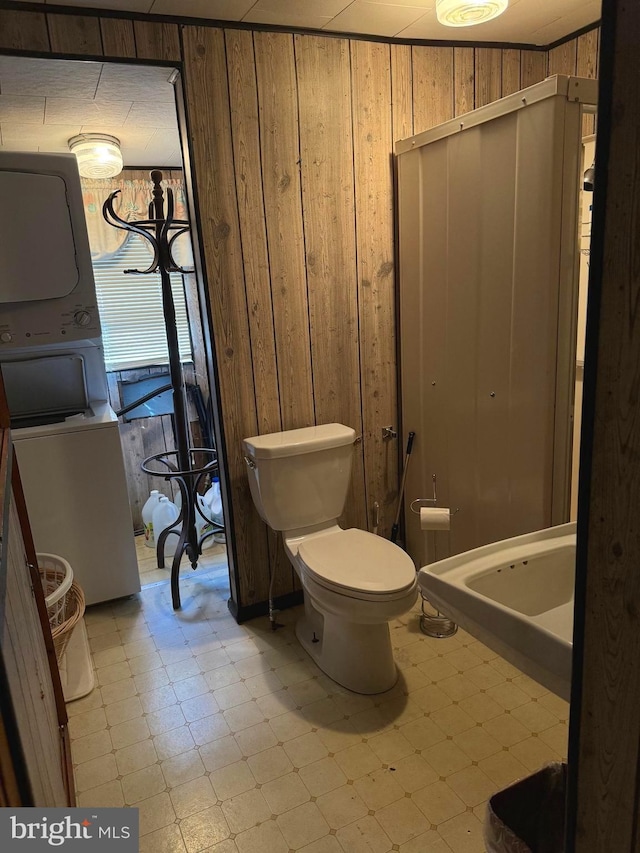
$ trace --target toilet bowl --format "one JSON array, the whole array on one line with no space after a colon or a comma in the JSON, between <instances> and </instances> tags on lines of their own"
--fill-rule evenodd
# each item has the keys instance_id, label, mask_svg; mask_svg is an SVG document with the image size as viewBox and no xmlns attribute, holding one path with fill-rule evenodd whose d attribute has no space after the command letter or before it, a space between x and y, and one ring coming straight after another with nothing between
<instances>
[{"instance_id":1,"label":"toilet bowl","mask_svg":"<svg viewBox=\"0 0 640 853\"><path fill-rule=\"evenodd\" d=\"M397 676L388 623L409 611L417 599L417 584L414 564L409 556L393 543L360 529L342 529L336 522L344 507L350 479L355 431L338 423L244 439L243 443L252 497L260 515L273 529L282 531L286 553L299 577L303 589L305 613L296 626L296 634L303 647L322 671L339 684L358 693L371 694L383 692L394 686Z\"/></svg>"}]
</instances>

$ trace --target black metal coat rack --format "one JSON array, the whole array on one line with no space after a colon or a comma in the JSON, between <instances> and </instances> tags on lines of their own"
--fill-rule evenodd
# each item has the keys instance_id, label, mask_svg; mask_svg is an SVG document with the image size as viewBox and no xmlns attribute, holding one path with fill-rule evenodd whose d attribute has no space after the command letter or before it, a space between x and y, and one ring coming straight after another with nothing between
<instances>
[{"instance_id":1,"label":"black metal coat rack","mask_svg":"<svg viewBox=\"0 0 640 853\"><path fill-rule=\"evenodd\" d=\"M163 176L160 170L150 172L153 188L148 220L124 221L114 210L113 203L121 190L112 191L103 206L103 217L112 226L141 236L151 245L154 257L146 270L125 270L125 274L140 275L159 273L161 280L162 301L169 357L169 368L173 400L176 449L149 457L142 462L142 470L152 476L158 476L178 484L181 494L181 510L175 525L156 535L158 568L164 568L164 546L169 532L178 526L180 533L171 568L171 590L174 610L180 608L179 571L182 555L186 552L194 570L202 550L202 541L225 528L212 519L206 518L212 528L198 538L196 526L196 513L198 488L204 477L219 473L216 450L210 447L190 447L187 417L186 393L179 350L175 308L170 278L172 272L184 274L194 271L178 265L173 256L173 247L178 237L189 232L189 221L174 218L175 205L172 188L166 190L167 211L165 216L164 192L161 186ZM210 460L203 465L195 464L195 453ZM155 465L165 466L159 471Z\"/></svg>"}]
</instances>

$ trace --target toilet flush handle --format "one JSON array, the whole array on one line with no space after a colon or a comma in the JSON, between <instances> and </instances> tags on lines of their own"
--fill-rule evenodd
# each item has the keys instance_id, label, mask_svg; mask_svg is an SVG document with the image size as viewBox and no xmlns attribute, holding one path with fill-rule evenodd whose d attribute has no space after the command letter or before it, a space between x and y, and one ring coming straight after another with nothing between
<instances>
[{"instance_id":1,"label":"toilet flush handle","mask_svg":"<svg viewBox=\"0 0 640 853\"><path fill-rule=\"evenodd\" d=\"M246 455L245 454L244 459L247 465L250 469L254 469L256 468L256 464L254 460L250 457Z\"/></svg>"}]
</instances>

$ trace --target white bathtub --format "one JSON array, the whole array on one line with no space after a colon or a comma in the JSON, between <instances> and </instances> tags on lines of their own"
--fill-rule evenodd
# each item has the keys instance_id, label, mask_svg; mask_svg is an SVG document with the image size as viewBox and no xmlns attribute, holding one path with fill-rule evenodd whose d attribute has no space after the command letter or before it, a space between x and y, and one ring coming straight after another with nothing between
<instances>
[{"instance_id":1,"label":"white bathtub","mask_svg":"<svg viewBox=\"0 0 640 853\"><path fill-rule=\"evenodd\" d=\"M422 592L437 609L521 670L567 701L570 694L573 626L576 529L574 522L487 545L426 566L419 571L418 580Z\"/></svg>"}]
</instances>

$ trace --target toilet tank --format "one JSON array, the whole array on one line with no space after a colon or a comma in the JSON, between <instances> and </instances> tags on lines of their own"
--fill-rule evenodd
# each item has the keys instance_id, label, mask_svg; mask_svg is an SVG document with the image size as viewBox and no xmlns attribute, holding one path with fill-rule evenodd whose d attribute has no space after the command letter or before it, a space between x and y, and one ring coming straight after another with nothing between
<instances>
[{"instance_id":1,"label":"toilet tank","mask_svg":"<svg viewBox=\"0 0 640 853\"><path fill-rule=\"evenodd\" d=\"M342 514L350 481L355 433L352 428L335 423L246 438L243 442L243 446L252 497L260 516L273 530L293 530L335 520Z\"/></svg>"}]
</instances>

